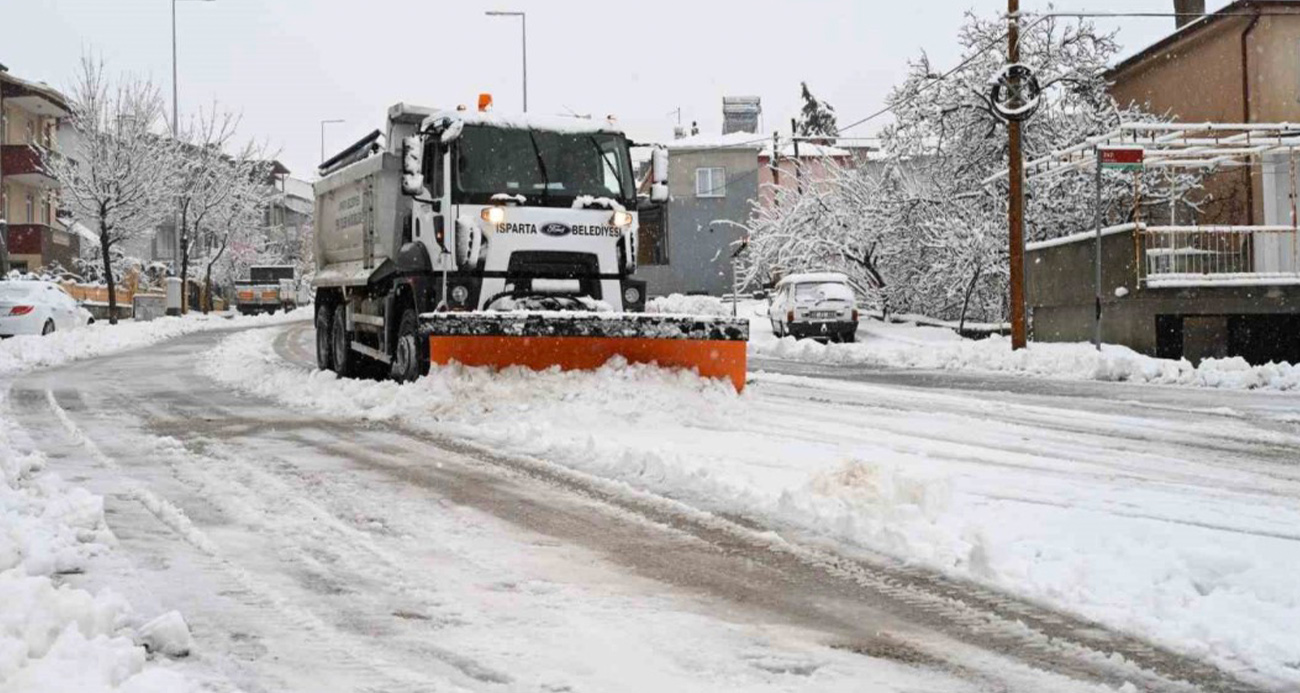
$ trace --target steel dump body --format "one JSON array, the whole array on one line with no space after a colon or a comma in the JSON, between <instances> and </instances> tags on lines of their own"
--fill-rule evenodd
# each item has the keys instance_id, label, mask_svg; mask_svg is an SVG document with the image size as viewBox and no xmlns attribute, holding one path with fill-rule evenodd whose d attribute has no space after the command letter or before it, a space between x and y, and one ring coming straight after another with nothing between
<instances>
[{"instance_id":1,"label":"steel dump body","mask_svg":"<svg viewBox=\"0 0 1300 693\"><path fill-rule=\"evenodd\" d=\"M376 272L396 258L402 242L402 214L410 210L410 201L401 195L400 162L393 154L382 153L363 160L334 173L315 183L316 254L317 272L314 283L319 287L365 286Z\"/></svg>"}]
</instances>

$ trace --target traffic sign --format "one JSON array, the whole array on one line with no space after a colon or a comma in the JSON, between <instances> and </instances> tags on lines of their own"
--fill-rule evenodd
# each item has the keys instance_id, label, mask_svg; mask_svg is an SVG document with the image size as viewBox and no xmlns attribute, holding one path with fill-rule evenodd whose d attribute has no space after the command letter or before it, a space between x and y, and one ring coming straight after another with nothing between
<instances>
[{"instance_id":1,"label":"traffic sign","mask_svg":"<svg viewBox=\"0 0 1300 693\"><path fill-rule=\"evenodd\" d=\"M1117 170L1141 170L1144 165L1144 149L1140 147L1104 147L1099 149L1100 162L1102 169Z\"/></svg>"}]
</instances>

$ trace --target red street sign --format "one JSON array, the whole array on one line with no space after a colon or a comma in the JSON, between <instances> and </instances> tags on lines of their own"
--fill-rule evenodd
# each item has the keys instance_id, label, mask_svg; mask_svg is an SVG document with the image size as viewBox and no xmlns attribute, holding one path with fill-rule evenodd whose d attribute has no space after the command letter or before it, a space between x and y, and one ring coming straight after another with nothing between
<instances>
[{"instance_id":1,"label":"red street sign","mask_svg":"<svg viewBox=\"0 0 1300 693\"><path fill-rule=\"evenodd\" d=\"M1143 167L1144 157L1144 150L1140 148L1100 148L1101 164L1103 168L1118 169L1135 169Z\"/></svg>"}]
</instances>

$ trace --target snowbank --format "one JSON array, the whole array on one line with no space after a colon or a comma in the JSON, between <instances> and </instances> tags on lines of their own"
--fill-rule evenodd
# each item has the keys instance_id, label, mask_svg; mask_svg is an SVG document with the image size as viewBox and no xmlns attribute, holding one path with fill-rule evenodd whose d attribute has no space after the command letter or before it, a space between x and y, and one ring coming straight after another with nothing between
<instances>
[{"instance_id":1,"label":"snowbank","mask_svg":"<svg viewBox=\"0 0 1300 693\"><path fill-rule=\"evenodd\" d=\"M91 557L111 549L115 539L105 523L103 499L64 482L58 475L45 470L45 458L20 437L16 424L7 419L7 403L0 393L0 556L0 684L0 691L52 691L158 693L180 693L200 690L198 685L158 661L150 662L145 648L137 644L140 635L132 626L140 621L121 597L108 590L95 594L63 584L62 576L84 572ZM172 620L170 636L183 641Z\"/></svg>"},{"instance_id":2,"label":"snowbank","mask_svg":"<svg viewBox=\"0 0 1300 693\"><path fill-rule=\"evenodd\" d=\"M718 298L710 296L690 296L679 294L674 294L664 297L657 297L649 300L646 306L646 313L681 315L710 316L729 317L733 314L731 307Z\"/></svg>"},{"instance_id":3,"label":"snowbank","mask_svg":"<svg viewBox=\"0 0 1300 693\"><path fill-rule=\"evenodd\" d=\"M1099 353L1092 344L1064 343L1032 343L1027 350L1013 351L1008 337L996 336L979 340L962 339L949 329L865 320L859 329L857 344L821 344L810 340L776 339L766 321L751 317L750 354L810 363L938 370L966 370L1009 373L1067 379L1142 383L1242 390L1300 390L1300 367L1286 363L1252 366L1242 358L1208 359L1195 366L1186 360L1172 360L1149 357L1122 346L1104 345Z\"/></svg>"},{"instance_id":4,"label":"snowbank","mask_svg":"<svg viewBox=\"0 0 1300 693\"><path fill-rule=\"evenodd\" d=\"M1300 526L1300 491L1266 479L1269 495L1224 490L1224 485L1245 486L1244 472L1162 455L1162 437L1141 450L1096 450L1108 426L1127 431L1143 424L1120 415L1088 422L1102 432L1085 441L1074 431L1033 443L1025 426L969 413L1006 405L950 394L891 393L884 388L761 374L743 396L724 384L687 373L613 362L594 372L440 368L413 384L346 380L286 363L273 353L274 329L232 334L203 363L207 375L250 393L342 418L392 422L511 454L520 454L668 497L709 512L750 517L853 547L868 549L1046 602L1233 668L1246 664L1299 685L1300 673L1291 663L1300 649L1300 633L1286 624L1300 622L1300 552L1286 527ZM981 348L939 328L900 328L900 332L952 353ZM1026 407L1019 417L1043 416L1044 431L1059 423L1055 415ZM774 349L795 348L821 354L818 345L779 343L769 337Z\"/></svg>"},{"instance_id":5,"label":"snowbank","mask_svg":"<svg viewBox=\"0 0 1300 693\"><path fill-rule=\"evenodd\" d=\"M102 321L81 329L58 332L48 336L22 336L0 341L0 377L34 369L57 366L72 361L138 348L188 334L204 331L272 325L311 319L311 308L301 308L291 312L272 315L239 316L193 313L177 318L163 318L146 322L124 321L115 326Z\"/></svg>"}]
</instances>

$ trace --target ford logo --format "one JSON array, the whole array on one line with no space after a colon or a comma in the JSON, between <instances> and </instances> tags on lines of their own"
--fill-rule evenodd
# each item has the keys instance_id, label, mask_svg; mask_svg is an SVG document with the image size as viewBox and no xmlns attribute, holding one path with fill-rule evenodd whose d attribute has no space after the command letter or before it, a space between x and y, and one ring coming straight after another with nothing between
<instances>
[{"instance_id":1,"label":"ford logo","mask_svg":"<svg viewBox=\"0 0 1300 693\"><path fill-rule=\"evenodd\" d=\"M541 230L542 234L554 237L565 236L571 234L571 229L567 224L555 222L542 225Z\"/></svg>"}]
</instances>

